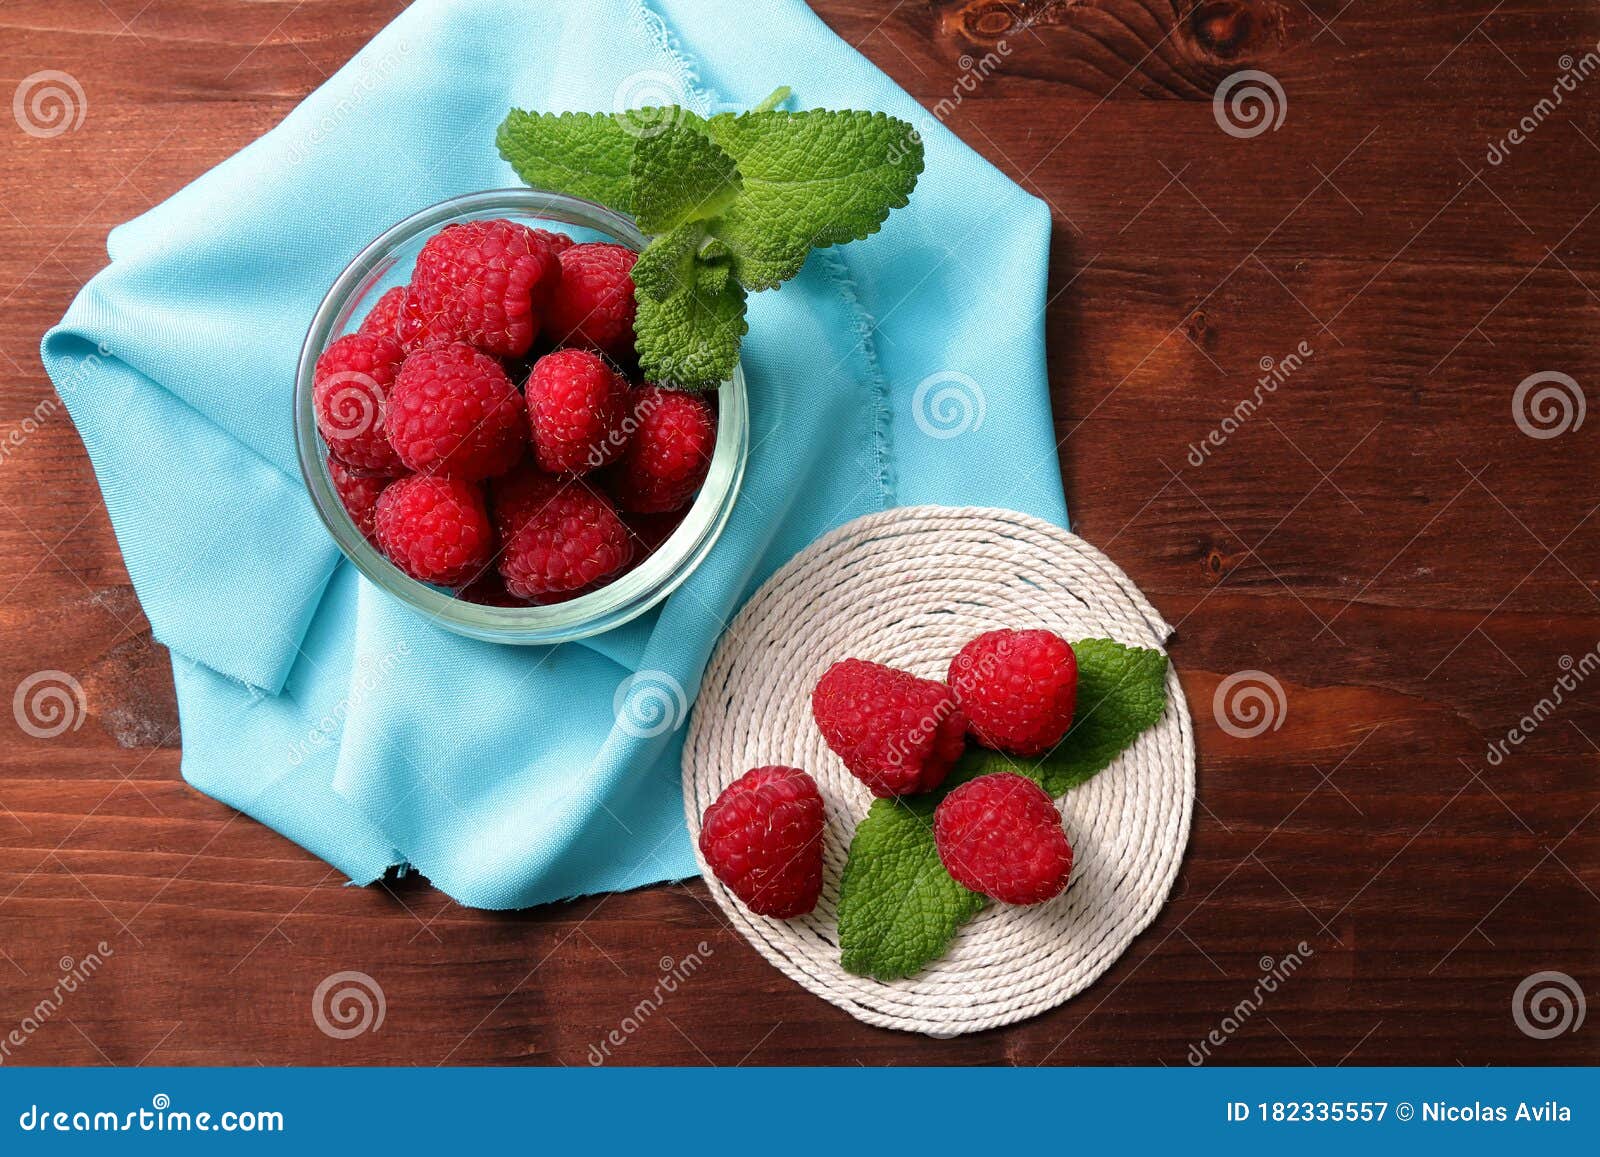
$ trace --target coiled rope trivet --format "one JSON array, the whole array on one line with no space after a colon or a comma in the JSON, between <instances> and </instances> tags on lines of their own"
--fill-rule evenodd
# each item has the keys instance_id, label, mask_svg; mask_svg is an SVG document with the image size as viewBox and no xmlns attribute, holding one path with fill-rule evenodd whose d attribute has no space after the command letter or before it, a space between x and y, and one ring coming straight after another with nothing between
<instances>
[{"instance_id":1,"label":"coiled rope trivet","mask_svg":"<svg viewBox=\"0 0 1600 1157\"><path fill-rule=\"evenodd\" d=\"M870 805L871 795L825 746L810 715L810 690L830 664L849 655L886 663L941 680L953 655L974 635L1000 627L1053 629L1069 640L1098 636L1159 649L1172 632L1123 572L1083 540L1030 516L1006 510L922 506L867 515L828 534L791 560L751 599L726 632L708 666L684 746L683 781L688 827L697 841L703 811L724 787L754 765L785 764L805 768L817 779L828 808L823 896L813 914L789 922L752 915L706 870L709 890L736 928L787 976L866 1023L946 1037L1016 1022L1060 1004L1085 989L1116 960L1164 904L1186 846L1194 791L1194 753L1190 720L1176 674L1169 667L1167 712L1110 766L1058 803L1076 856L1069 889L1051 902L1025 909L992 903L958 933L948 954L911 978L889 983L852 975L841 968L836 925L838 885L855 825Z\"/></svg>"}]
</instances>

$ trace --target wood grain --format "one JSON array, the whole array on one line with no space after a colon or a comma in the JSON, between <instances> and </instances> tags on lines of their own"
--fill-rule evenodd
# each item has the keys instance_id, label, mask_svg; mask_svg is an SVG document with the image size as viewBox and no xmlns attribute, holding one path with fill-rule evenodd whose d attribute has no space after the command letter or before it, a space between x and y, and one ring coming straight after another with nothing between
<instances>
[{"instance_id":1,"label":"wood grain","mask_svg":"<svg viewBox=\"0 0 1600 1157\"><path fill-rule=\"evenodd\" d=\"M1512 421L1512 391L1536 370L1570 373L1593 400L1600 340L1600 80L1583 83L1497 165L1485 157L1600 37L1600 11L1585 0L1377 5L1358 0L820 1L820 15L975 148L1052 207L1057 225L1047 322L1055 412L1074 528L1118 559L1180 631L1173 652L1195 715L1202 773L1193 840L1172 904L1101 982L1062 1009L1017 1027L950 1042L867 1029L792 985L727 930L699 884L653 888L513 914L466 912L414 877L356 891L303 851L181 784L170 668L139 612L84 452L42 372L36 343L104 259L104 236L272 126L399 10L376 0L249 4L212 0L14 0L0 9L0 72L10 86L44 68L81 78L90 110L81 129L46 139L0 131L0 429L25 433L0 460L0 691L45 668L75 673L90 708L81 728L44 741L13 730L0 754L0 1036L33 1012L63 966L107 946L97 975L7 1063L586 1063L607 1031L636 1021L614 1063L1183 1063L1250 992L1264 964L1306 944L1305 966L1213 1051L1212 1063L1595 1063L1595 1033L1531 1039L1509 1015L1513 990L1531 972L1559 969L1598 992L1600 702L1587 684L1496 766L1485 755L1600 638L1595 419L1555 439L1531 439ZM342 969L369 972L387 997L382 1030L342 1042L319 1032L309 1008L317 983ZM1242 739L1219 728L1211 701L1223 678L1246 669L1270 673L1288 704L1280 728ZM1240 68L1270 72L1288 105L1280 128L1242 139L1219 128L1212 94ZM1198 466L1189 454L1303 341L1313 352ZM664 964L696 953L704 966L658 1010L639 1014Z\"/></svg>"}]
</instances>

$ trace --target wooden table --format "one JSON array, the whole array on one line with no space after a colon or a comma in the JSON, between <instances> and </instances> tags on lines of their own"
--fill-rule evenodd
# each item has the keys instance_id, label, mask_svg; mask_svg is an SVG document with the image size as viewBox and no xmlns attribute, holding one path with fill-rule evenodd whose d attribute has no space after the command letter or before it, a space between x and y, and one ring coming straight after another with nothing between
<instances>
[{"instance_id":1,"label":"wooden table","mask_svg":"<svg viewBox=\"0 0 1600 1157\"><path fill-rule=\"evenodd\" d=\"M268 129L397 12L392 0L248 4L209 0L12 0L0 8L0 69L7 89L44 68L81 77L89 105L82 128L48 139L0 131L0 427L27 433L0 470L0 693L43 668L74 674L91 713L79 729L45 741L8 726L0 764L0 1038L105 940L100 970L7 1059L7 1064L587 1063L589 1044L631 1015L656 982L660 958L710 948L703 969L614 1052L620 1063L1183 1063L1213 1029L1212 1063L1564 1063L1600 1061L1597 1026L1538 1040L1518 1029L1511 1001L1524 977L1553 969L1600 993L1600 677L1584 683L1495 764L1486 754L1600 644L1600 414L1552 438L1560 413L1513 415L1518 385L1538 372L1570 375L1538 385L1600 403L1600 77L1575 80L1558 108L1535 108L1600 39L1593 0L1430 0L1402 7L1365 0L819 2L821 16L978 150L1054 208L1056 235L1048 325L1055 412L1075 529L1119 560L1179 630L1173 650L1195 718L1201 766L1193 839L1170 905L1105 977L1066 1007L1012 1029L941 1042L867 1028L791 984L725 927L699 883L504 914L465 911L417 879L353 890L307 853L183 784L170 670L135 601L88 462L39 365L37 340L104 260L104 236ZM382 1030L339 1041L317 1030L309 1006L318 981L345 968L377 977L388 1001ZM1219 727L1213 694L1239 671L1277 681L1285 704L1273 727L1247 738ZM1270 74L1275 128L1217 119L1218 84L1244 68ZM1304 941L1310 952L1295 977L1225 1029L1266 968Z\"/></svg>"}]
</instances>

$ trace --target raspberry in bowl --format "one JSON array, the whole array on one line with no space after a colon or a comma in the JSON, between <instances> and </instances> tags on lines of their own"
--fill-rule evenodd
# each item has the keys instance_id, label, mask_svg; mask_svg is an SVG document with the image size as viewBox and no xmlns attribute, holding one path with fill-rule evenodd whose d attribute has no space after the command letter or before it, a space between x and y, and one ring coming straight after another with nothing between
<instances>
[{"instance_id":1,"label":"raspberry in bowl","mask_svg":"<svg viewBox=\"0 0 1600 1157\"><path fill-rule=\"evenodd\" d=\"M425 209L383 232L343 270L317 310L301 353L294 401L298 457L313 504L341 550L368 579L440 625L460 634L502 643L553 644L610 630L651 609L681 584L708 554L728 520L742 477L748 434L742 370L715 391L687 392L642 380L633 356L631 264L646 240L629 219L591 202L530 189L504 189L463 196Z\"/></svg>"}]
</instances>

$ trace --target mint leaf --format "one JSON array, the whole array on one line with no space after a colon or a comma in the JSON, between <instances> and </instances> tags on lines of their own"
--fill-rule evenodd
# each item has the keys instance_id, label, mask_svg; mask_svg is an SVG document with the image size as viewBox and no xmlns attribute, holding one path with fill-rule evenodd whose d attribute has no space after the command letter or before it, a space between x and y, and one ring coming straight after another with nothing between
<instances>
[{"instance_id":1,"label":"mint leaf","mask_svg":"<svg viewBox=\"0 0 1600 1157\"><path fill-rule=\"evenodd\" d=\"M1078 667L1077 703L1073 723L1060 745L1036 760L1023 759L985 750L970 750L946 782L951 786L982 774L1009 771L1032 777L1054 798L1087 781L1104 768L1142 732L1161 718L1166 706L1166 656L1159 651L1125 646L1108 639L1094 638L1072 644Z\"/></svg>"},{"instance_id":2,"label":"mint leaf","mask_svg":"<svg viewBox=\"0 0 1600 1157\"><path fill-rule=\"evenodd\" d=\"M719 216L742 190L741 174L734 160L698 128L677 121L638 141L632 159L633 212L640 230L648 234L663 234L691 222Z\"/></svg>"},{"instance_id":3,"label":"mint leaf","mask_svg":"<svg viewBox=\"0 0 1600 1157\"><path fill-rule=\"evenodd\" d=\"M1054 797L1090 779L1165 712L1165 654L1097 638L1073 643L1079 675L1075 721L1060 745L1045 757L1029 760L977 748L969 751L937 791L917 796L875 800L856 830L842 878L838 918L842 963L847 971L886 980L910 976L944 953L957 930L986 904L986 898L955 883L939 860L932 833L932 818L939 803L955 787L986 774L1013 772L1030 777Z\"/></svg>"},{"instance_id":4,"label":"mint leaf","mask_svg":"<svg viewBox=\"0 0 1600 1157\"><path fill-rule=\"evenodd\" d=\"M691 222L655 239L638 259L633 270L637 302L635 325L636 346L642 369L648 379L689 389L714 389L729 377L737 363L741 338L746 331L744 288L729 275L728 263L703 256L704 231L701 223Z\"/></svg>"},{"instance_id":5,"label":"mint leaf","mask_svg":"<svg viewBox=\"0 0 1600 1157\"><path fill-rule=\"evenodd\" d=\"M838 929L844 969L886 981L912 975L930 961L943 955L959 927L979 911L986 899L955 882L940 861L933 837L932 818L937 799L930 796L875 800L856 830L842 878L838 910Z\"/></svg>"},{"instance_id":6,"label":"mint leaf","mask_svg":"<svg viewBox=\"0 0 1600 1157\"><path fill-rule=\"evenodd\" d=\"M877 231L891 210L905 205L923 167L923 145L910 124L884 114L853 111L812 110L795 113L776 111L717 115L704 122L707 133L736 161L743 179L743 189L710 228L711 234L726 243L733 255L735 276L751 290L770 288L798 273L810 249L862 239Z\"/></svg>"},{"instance_id":7,"label":"mint leaf","mask_svg":"<svg viewBox=\"0 0 1600 1157\"><path fill-rule=\"evenodd\" d=\"M498 129L496 139L499 152L524 182L536 188L587 198L622 212L631 210L631 166L637 137L629 132L615 116L590 113L533 113L512 109Z\"/></svg>"}]
</instances>

